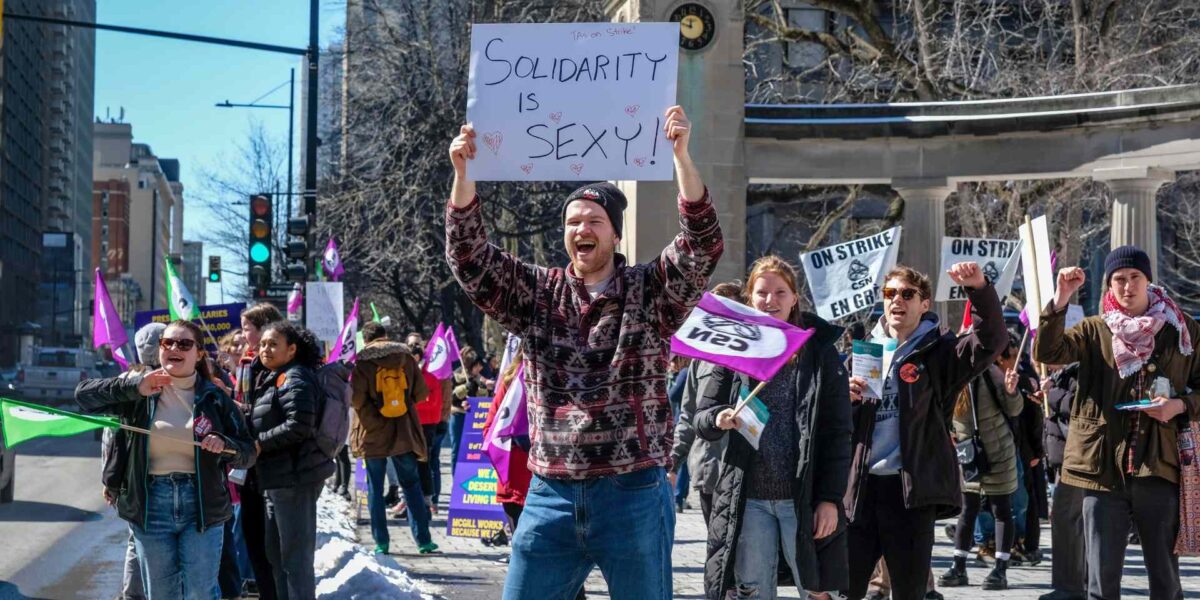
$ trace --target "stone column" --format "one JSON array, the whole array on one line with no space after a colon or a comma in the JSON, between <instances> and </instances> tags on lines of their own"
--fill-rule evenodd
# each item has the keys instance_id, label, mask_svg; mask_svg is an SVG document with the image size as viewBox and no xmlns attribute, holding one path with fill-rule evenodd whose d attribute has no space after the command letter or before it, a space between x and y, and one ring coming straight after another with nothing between
<instances>
[{"instance_id":1,"label":"stone column","mask_svg":"<svg viewBox=\"0 0 1200 600\"><path fill-rule=\"evenodd\" d=\"M1169 171L1143 167L1108 169L1094 171L1093 178L1106 183L1114 197L1111 219L1110 248L1131 245L1141 248L1149 255L1156 280L1159 272L1159 245L1156 197L1160 187L1174 180L1174 174Z\"/></svg>"},{"instance_id":2,"label":"stone column","mask_svg":"<svg viewBox=\"0 0 1200 600\"><path fill-rule=\"evenodd\" d=\"M945 180L894 180L892 186L905 201L898 262L911 267L929 276L932 285L936 288L938 276L944 267L940 265L942 239L945 234L945 200L955 189ZM947 315L945 303L935 302L933 308L944 322Z\"/></svg>"}]
</instances>

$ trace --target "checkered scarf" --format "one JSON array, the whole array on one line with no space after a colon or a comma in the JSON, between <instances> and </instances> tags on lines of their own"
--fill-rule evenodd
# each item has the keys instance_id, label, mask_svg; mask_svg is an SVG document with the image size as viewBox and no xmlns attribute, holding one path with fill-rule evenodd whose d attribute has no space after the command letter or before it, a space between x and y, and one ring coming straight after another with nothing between
<instances>
[{"instance_id":1,"label":"checkered scarf","mask_svg":"<svg viewBox=\"0 0 1200 600\"><path fill-rule=\"evenodd\" d=\"M1111 290L1105 293L1102 304L1103 318L1113 334L1113 353L1120 377L1125 378L1139 371L1153 352L1155 336L1167 322L1179 331L1179 351L1185 356L1191 355L1193 347L1183 314L1175 302L1169 298L1161 287L1150 284L1148 291L1150 302L1147 311L1142 315L1134 317L1121 308Z\"/></svg>"}]
</instances>

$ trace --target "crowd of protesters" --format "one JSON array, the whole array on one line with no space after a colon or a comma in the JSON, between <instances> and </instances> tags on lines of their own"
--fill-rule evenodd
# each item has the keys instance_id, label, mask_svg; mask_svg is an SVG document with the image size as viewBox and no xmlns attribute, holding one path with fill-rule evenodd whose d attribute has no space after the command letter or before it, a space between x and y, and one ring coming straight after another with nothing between
<instances>
[{"instance_id":1,"label":"crowd of protesters","mask_svg":"<svg viewBox=\"0 0 1200 600\"><path fill-rule=\"evenodd\" d=\"M391 553L389 518L405 517L419 554L438 552L431 525L443 494L441 451L448 437L453 471L472 398L494 397L484 431L496 425L498 407L520 372L527 395L529 436L513 440L511 471L495 492L513 532L503 599L584 598L583 581L598 566L615 600L671 599L675 524L694 489L708 530L703 589L706 598L775 598L784 584L811 598L940 599L939 586L1007 590L1009 568L1041 563L1041 520L1051 521L1053 589L1042 600L1118 599L1126 547L1132 536L1140 542L1153 599L1182 599L1178 554L1200 525L1179 519L1181 502L1200 500L1181 470L1193 466L1191 422L1200 417L1200 327L1154 282L1150 258L1136 247L1117 247L1105 260L1101 313L1066 328L1066 307L1086 276L1078 267L1063 268L1030 345L1006 327L997 291L975 262L950 264L947 275L968 294L970 325L953 332L938 320L929 275L899 264L881 279L882 315L854 336L891 349L877 398L849 368L844 329L800 308L803 283L790 263L773 255L756 260L743 281L718 283L711 292L812 333L770 381L760 382L727 367L671 355L670 339L705 293L724 248L717 210L687 149L692 126L680 107L664 114L663 134L673 143L680 231L656 258L633 265L617 252L627 199L618 187L602 181L577 188L562 202L566 269L524 263L488 242L483 205L465 168L476 152L474 129L464 125L448 151L456 175L446 214L446 259L468 298L521 343L502 373L495 357L462 350L453 377L440 379L425 370L420 332L395 342L382 323L366 323L356 360L327 362L321 343L270 305L252 306L210 357L202 329L186 320L146 326L135 337L140 362L118 377L82 381L75 396L82 411L113 416L152 435L118 432L105 438L102 492L130 527L123 598L314 598L317 503L321 493L349 496L354 488L350 457L365 463L367 503L375 554ZM754 444L743 434L738 401L752 388L770 416ZM948 519L954 553L951 568L935 577L931 562L936 520ZM339 419L348 421L348 439L329 441ZM484 542L508 544L503 531Z\"/></svg>"}]
</instances>

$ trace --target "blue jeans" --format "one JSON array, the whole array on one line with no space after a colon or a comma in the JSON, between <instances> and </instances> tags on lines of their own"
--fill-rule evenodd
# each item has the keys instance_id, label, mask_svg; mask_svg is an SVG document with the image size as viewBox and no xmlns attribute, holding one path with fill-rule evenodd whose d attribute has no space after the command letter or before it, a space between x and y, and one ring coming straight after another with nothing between
<instances>
[{"instance_id":1,"label":"blue jeans","mask_svg":"<svg viewBox=\"0 0 1200 600\"><path fill-rule=\"evenodd\" d=\"M155 599L219 600L220 596L218 578L224 530L221 526L210 527L202 533L196 530L200 516L197 504L196 480L194 475L173 474L169 476L151 476L148 491L145 528L135 523L132 527L139 559L141 563L147 597Z\"/></svg>"},{"instance_id":2,"label":"blue jeans","mask_svg":"<svg viewBox=\"0 0 1200 600\"><path fill-rule=\"evenodd\" d=\"M458 461L460 444L462 440L466 414L450 413L449 431L451 447L451 469L453 475Z\"/></svg>"},{"instance_id":3,"label":"blue jeans","mask_svg":"<svg viewBox=\"0 0 1200 600\"><path fill-rule=\"evenodd\" d=\"M734 569L737 598L753 598L763 600L775 600L777 591L776 587L779 550L782 543L783 555L797 583L801 580L796 565L796 538L798 521L793 500L763 500L747 499L742 518L741 530L737 542L735 565Z\"/></svg>"},{"instance_id":4,"label":"blue jeans","mask_svg":"<svg viewBox=\"0 0 1200 600\"><path fill-rule=\"evenodd\" d=\"M672 596L672 566L671 551L674 539L675 517L670 486L663 468L651 468L622 475L583 480L562 480L533 477L512 543L512 552L503 595L503 600L573 599L594 566L599 566L613 600L670 600Z\"/></svg>"},{"instance_id":5,"label":"blue jeans","mask_svg":"<svg viewBox=\"0 0 1200 600\"><path fill-rule=\"evenodd\" d=\"M684 461L679 470L674 491L675 504L681 508L684 507L689 491L690 479L690 475L687 463Z\"/></svg>"},{"instance_id":6,"label":"blue jeans","mask_svg":"<svg viewBox=\"0 0 1200 600\"><path fill-rule=\"evenodd\" d=\"M439 435L436 433L437 425L427 425L422 427L426 436L428 462L431 473L432 481L431 500L434 507L438 505L441 488L441 476L440 453L446 433Z\"/></svg>"},{"instance_id":7,"label":"blue jeans","mask_svg":"<svg viewBox=\"0 0 1200 600\"><path fill-rule=\"evenodd\" d=\"M409 512L409 522L413 537L418 545L424 545L432 542L429 527L431 515L421 490L417 457L413 452L387 458L370 458L365 460L369 487L368 504L372 535L377 545L387 546L391 543L387 525L386 507L384 503L385 481L384 471L389 460L396 470Z\"/></svg>"},{"instance_id":8,"label":"blue jeans","mask_svg":"<svg viewBox=\"0 0 1200 600\"><path fill-rule=\"evenodd\" d=\"M1029 496L1025 483L1025 478L1027 474L1027 468L1023 465L1020 457L1018 455L1017 464L1018 486L1016 492L1012 493L1013 505L1013 518L1015 523L1016 539L1020 540L1025 537L1025 528L1028 508L1030 507Z\"/></svg>"}]
</instances>

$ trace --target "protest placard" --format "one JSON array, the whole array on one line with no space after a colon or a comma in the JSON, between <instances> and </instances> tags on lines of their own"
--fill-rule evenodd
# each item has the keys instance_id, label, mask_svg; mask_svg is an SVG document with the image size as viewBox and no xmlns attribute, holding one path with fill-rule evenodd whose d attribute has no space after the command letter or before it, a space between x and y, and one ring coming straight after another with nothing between
<instances>
[{"instance_id":1,"label":"protest placard","mask_svg":"<svg viewBox=\"0 0 1200 600\"><path fill-rule=\"evenodd\" d=\"M555 24L473 24L468 87L467 120L475 127L477 152L467 167L470 179L499 181L574 180L670 180L673 174L672 143L662 132L665 110L676 103L679 25L675 23L563 23Z\"/></svg>"},{"instance_id":2,"label":"protest placard","mask_svg":"<svg viewBox=\"0 0 1200 600\"><path fill-rule=\"evenodd\" d=\"M318 339L327 344L336 344L340 341L341 331L344 323L343 284L339 282L308 282L305 287L305 314L307 318L307 327Z\"/></svg>"},{"instance_id":3,"label":"protest placard","mask_svg":"<svg viewBox=\"0 0 1200 600\"><path fill-rule=\"evenodd\" d=\"M881 399L884 385L884 348L882 344L858 340L852 342L852 376L862 378L868 383L862 392L863 397L876 400Z\"/></svg>"},{"instance_id":4,"label":"protest placard","mask_svg":"<svg viewBox=\"0 0 1200 600\"><path fill-rule=\"evenodd\" d=\"M485 397L467 398L468 411L465 419L457 464L454 470L454 484L451 490L447 522L447 535L459 537L488 538L504 527L505 519L503 509L496 499L497 477L490 458L483 450L483 428L493 399Z\"/></svg>"},{"instance_id":5,"label":"protest placard","mask_svg":"<svg viewBox=\"0 0 1200 600\"><path fill-rule=\"evenodd\" d=\"M947 271L953 265L960 262L974 262L978 263L986 279L992 283L999 297L1003 300L1011 291L1020 261L1021 240L1003 240L976 238L964 238L944 237L942 244L941 269L934 300L939 301L964 301L968 299L965 289L953 282Z\"/></svg>"},{"instance_id":6,"label":"protest placard","mask_svg":"<svg viewBox=\"0 0 1200 600\"><path fill-rule=\"evenodd\" d=\"M217 339L232 331L241 328L240 316L245 307L244 302L218 305L199 306L200 316L208 328L201 327L205 334L204 345L207 351L216 357L217 349ZM135 330L140 328L152 322L169 323L171 318L167 309L160 310L135 312L134 324ZM199 319L194 321L199 325Z\"/></svg>"},{"instance_id":7,"label":"protest placard","mask_svg":"<svg viewBox=\"0 0 1200 600\"><path fill-rule=\"evenodd\" d=\"M1044 215L1034 219L1027 219L1025 224L1020 227L1023 282L1026 300L1024 311L1029 322L1035 326L1040 322L1040 311L1055 295L1055 276L1053 272L1047 220Z\"/></svg>"},{"instance_id":8,"label":"protest placard","mask_svg":"<svg viewBox=\"0 0 1200 600\"><path fill-rule=\"evenodd\" d=\"M870 309L876 303L882 278L896 264L902 227L898 226L868 237L849 241L800 255L801 260L818 315L830 320L843 318L858 311Z\"/></svg>"}]
</instances>

